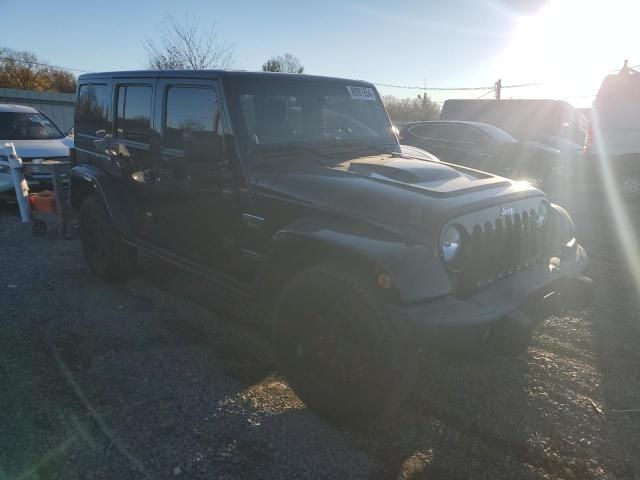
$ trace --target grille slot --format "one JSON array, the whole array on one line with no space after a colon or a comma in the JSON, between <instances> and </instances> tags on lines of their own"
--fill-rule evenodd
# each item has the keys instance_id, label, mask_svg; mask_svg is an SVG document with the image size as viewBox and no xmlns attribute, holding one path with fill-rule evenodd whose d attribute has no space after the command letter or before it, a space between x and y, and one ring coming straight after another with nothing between
<instances>
[{"instance_id":1,"label":"grille slot","mask_svg":"<svg viewBox=\"0 0 640 480\"><path fill-rule=\"evenodd\" d=\"M536 226L537 214L535 210L525 210L503 218L499 218L492 222L487 222L482 225L477 224L470 230L468 255L470 259L468 268L458 275L458 284L460 293L470 293L532 265L549 260L549 240L548 225L541 228Z\"/></svg>"}]
</instances>

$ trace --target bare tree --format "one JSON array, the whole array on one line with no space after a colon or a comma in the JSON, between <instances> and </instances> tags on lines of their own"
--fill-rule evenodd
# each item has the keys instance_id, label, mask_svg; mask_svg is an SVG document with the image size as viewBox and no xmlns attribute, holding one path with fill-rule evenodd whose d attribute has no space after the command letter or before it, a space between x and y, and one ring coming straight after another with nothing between
<instances>
[{"instance_id":1,"label":"bare tree","mask_svg":"<svg viewBox=\"0 0 640 480\"><path fill-rule=\"evenodd\" d=\"M300 60L300 59L289 53L285 53L284 55L275 56L270 58L263 64L262 69L264 71L271 72L294 73L301 74L304 72L304 68Z\"/></svg>"},{"instance_id":2,"label":"bare tree","mask_svg":"<svg viewBox=\"0 0 640 480\"><path fill-rule=\"evenodd\" d=\"M440 108L438 104L434 102L427 96L419 96L416 98L400 98L390 95L382 96L382 100L388 112L391 119L394 123L401 124L411 121L434 120L439 118Z\"/></svg>"},{"instance_id":3,"label":"bare tree","mask_svg":"<svg viewBox=\"0 0 640 480\"><path fill-rule=\"evenodd\" d=\"M46 90L46 84L47 68L39 64L40 62L36 55L30 52L13 50L14 49L0 48L0 86L11 88L16 88L26 90Z\"/></svg>"},{"instance_id":4,"label":"bare tree","mask_svg":"<svg viewBox=\"0 0 640 480\"><path fill-rule=\"evenodd\" d=\"M30 90L61 92L71 93L75 92L76 84L75 76L71 73L46 65L46 62L33 53L26 51L19 51L8 48L0 47L0 87Z\"/></svg>"},{"instance_id":5,"label":"bare tree","mask_svg":"<svg viewBox=\"0 0 640 480\"><path fill-rule=\"evenodd\" d=\"M76 80L75 76L71 73L66 71L58 70L50 70L48 73L49 90L56 92L67 93L75 93L76 89Z\"/></svg>"},{"instance_id":6,"label":"bare tree","mask_svg":"<svg viewBox=\"0 0 640 480\"><path fill-rule=\"evenodd\" d=\"M199 21L191 17L186 13L184 23L180 23L174 16L167 14L157 30L157 39L146 39L145 46L147 51L149 67L153 69L186 69L199 70L215 68L229 68L235 63L235 54L233 45L219 40L216 28L214 23L208 30L201 28Z\"/></svg>"}]
</instances>

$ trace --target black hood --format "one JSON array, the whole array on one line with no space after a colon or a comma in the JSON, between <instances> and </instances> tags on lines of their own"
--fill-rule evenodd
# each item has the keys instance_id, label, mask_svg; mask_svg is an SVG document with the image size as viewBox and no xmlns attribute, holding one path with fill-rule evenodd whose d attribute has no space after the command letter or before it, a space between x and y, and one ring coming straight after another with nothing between
<instances>
[{"instance_id":1,"label":"black hood","mask_svg":"<svg viewBox=\"0 0 640 480\"><path fill-rule=\"evenodd\" d=\"M362 157L333 165L325 165L308 163L269 168L269 173L254 172L253 184L260 189L267 189L271 195L338 213L342 213L386 227L411 238L421 234L426 229L431 230L456 216L512 199L541 195L540 191L532 187L497 176L440 162L422 161L395 154Z\"/></svg>"}]
</instances>

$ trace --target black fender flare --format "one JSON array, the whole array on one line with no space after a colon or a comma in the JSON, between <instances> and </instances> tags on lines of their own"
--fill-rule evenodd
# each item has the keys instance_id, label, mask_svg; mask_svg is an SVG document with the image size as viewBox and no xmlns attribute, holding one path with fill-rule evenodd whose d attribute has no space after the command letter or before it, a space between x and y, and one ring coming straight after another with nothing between
<instances>
[{"instance_id":1,"label":"black fender flare","mask_svg":"<svg viewBox=\"0 0 640 480\"><path fill-rule=\"evenodd\" d=\"M433 249L426 245L412 242L395 233L375 225L342 221L338 219L324 218L305 218L296 221L277 231L274 235L263 265L263 273L276 267L281 255L290 255L297 246L313 244L315 248L323 248L368 261L390 275L401 301L406 302L415 302L451 293L451 282L442 262Z\"/></svg>"},{"instance_id":2,"label":"black fender flare","mask_svg":"<svg viewBox=\"0 0 640 480\"><path fill-rule=\"evenodd\" d=\"M81 164L72 168L70 175L70 203L75 210L79 209L82 202L87 195L94 193L98 195L102 199L109 214L116 227L122 236L126 238L132 238L133 231L127 218L121 198L114 183L109 174L98 168L89 164Z\"/></svg>"}]
</instances>

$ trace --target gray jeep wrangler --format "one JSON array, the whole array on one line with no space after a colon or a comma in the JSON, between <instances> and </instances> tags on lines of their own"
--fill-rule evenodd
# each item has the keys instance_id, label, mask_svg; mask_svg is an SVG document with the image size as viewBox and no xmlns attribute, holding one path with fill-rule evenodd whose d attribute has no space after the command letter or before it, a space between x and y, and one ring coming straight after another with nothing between
<instances>
[{"instance_id":1,"label":"gray jeep wrangler","mask_svg":"<svg viewBox=\"0 0 640 480\"><path fill-rule=\"evenodd\" d=\"M572 221L565 210L550 203L542 192L526 184L438 160L415 149L401 148L376 89L367 82L301 75L215 71L137 71L80 75L75 123L74 167L71 177L71 200L79 215L81 241L87 264L101 278L115 282L134 274L139 251L157 256L207 278L240 301L251 301L271 328L279 366L296 392L312 408L334 419L367 422L393 412L414 387L418 349L465 344L518 353L526 349L534 325L561 308L583 308L590 297L591 282L583 274L587 266L586 252L576 241Z\"/></svg>"}]
</instances>

